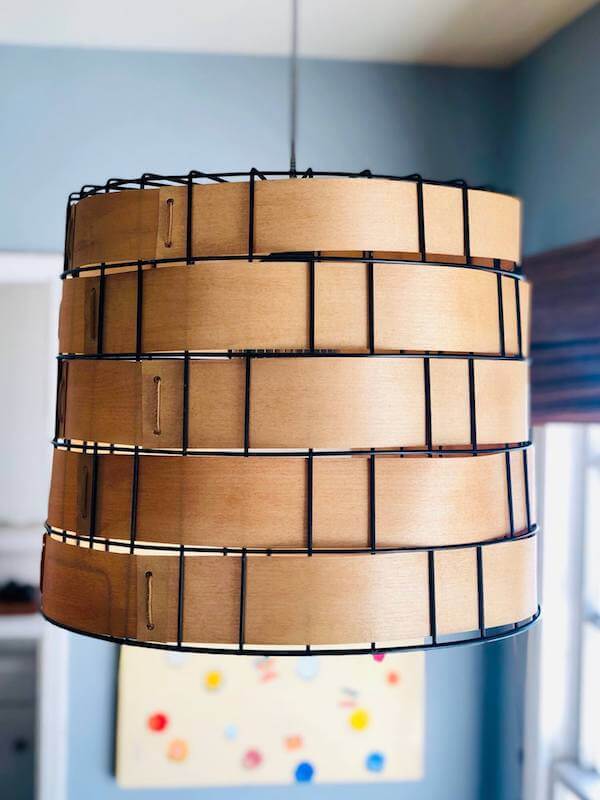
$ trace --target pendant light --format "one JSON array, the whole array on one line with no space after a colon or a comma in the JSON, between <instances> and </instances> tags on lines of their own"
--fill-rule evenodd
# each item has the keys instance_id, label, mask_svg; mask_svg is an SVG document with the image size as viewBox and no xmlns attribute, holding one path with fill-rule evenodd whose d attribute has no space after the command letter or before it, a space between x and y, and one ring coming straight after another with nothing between
<instances>
[{"instance_id":1,"label":"pendant light","mask_svg":"<svg viewBox=\"0 0 600 800\"><path fill-rule=\"evenodd\" d=\"M435 647L501 638L522 630L538 619L535 506L528 415L529 286L520 272L520 203L516 198L449 182L377 174L298 171L295 164L297 10L294 4L290 170L143 176L84 187L68 201L59 343L57 403L51 490L42 561L42 610L47 619L70 630L125 644L192 651L259 654L352 653Z\"/></svg>"}]
</instances>

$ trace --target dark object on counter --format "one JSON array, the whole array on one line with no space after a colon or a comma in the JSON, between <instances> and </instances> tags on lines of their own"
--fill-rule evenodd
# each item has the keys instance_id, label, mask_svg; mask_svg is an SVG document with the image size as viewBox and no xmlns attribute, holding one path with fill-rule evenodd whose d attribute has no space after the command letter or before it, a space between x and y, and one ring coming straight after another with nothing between
<instances>
[{"instance_id":1,"label":"dark object on counter","mask_svg":"<svg viewBox=\"0 0 600 800\"><path fill-rule=\"evenodd\" d=\"M23 584L14 581L10 581L0 587L0 615L17 614L27 614L34 613L39 610L39 592L34 586Z\"/></svg>"}]
</instances>

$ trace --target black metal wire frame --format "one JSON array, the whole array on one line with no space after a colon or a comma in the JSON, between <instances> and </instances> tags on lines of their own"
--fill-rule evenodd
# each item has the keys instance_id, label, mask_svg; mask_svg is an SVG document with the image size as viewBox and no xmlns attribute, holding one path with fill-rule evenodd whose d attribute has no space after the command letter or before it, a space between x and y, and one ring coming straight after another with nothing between
<instances>
[{"instance_id":1,"label":"black metal wire frame","mask_svg":"<svg viewBox=\"0 0 600 800\"><path fill-rule=\"evenodd\" d=\"M181 545L164 545L136 541L133 527L131 541L93 537L93 520L87 536L45 526L47 535L60 538L65 542L72 542L78 546L101 546L106 552L112 548L130 552L171 554L178 557L178 591L177 642L172 644L158 643L94 634L68 627L72 631L111 642L187 652L259 655L337 655L439 648L505 638L530 626L539 617L539 609L533 617L504 626L499 629L487 629L485 623L483 560L483 549L508 539L527 539L537 535L537 525L530 526L525 532L478 542L422 547L376 547L373 528L370 535L371 541L369 548L313 548L309 525L309 536L306 548L274 548L218 547ZM309 644L295 649L279 649L275 647L247 649L245 645L245 623L247 584L247 560L249 556L269 556L304 555L309 557L322 555L375 554L381 556L402 552L427 552L429 613L430 634L427 641L421 645L378 647L374 641L368 649L359 647L327 649L315 647ZM183 625L185 601L184 584L186 555L210 554L240 558L240 572L238 645L225 648L209 646L197 647L183 644ZM461 633L458 638L438 634L436 618L435 577L435 552L461 549L472 548L476 550L478 630ZM46 617L49 621L64 627L50 618Z\"/></svg>"},{"instance_id":2,"label":"black metal wire frame","mask_svg":"<svg viewBox=\"0 0 600 800\"><path fill-rule=\"evenodd\" d=\"M308 478L306 544L304 548L227 547L158 544L137 540L136 536L139 460L139 448L134 448L132 495L129 538L113 539L95 536L97 505L97 486L99 467L98 446L95 442L91 447L93 456L89 535L85 535L58 529L46 524L46 534L80 546L103 547L105 551L115 551L170 554L178 557L179 571L177 643L169 645L103 636L97 638L122 643L192 652L215 653L243 653L255 655L342 654L428 649L502 638L522 630L537 619L538 614L528 621L514 623L501 632L490 632L485 625L483 564L483 548L509 540L522 540L534 537L539 529L531 521L527 450L523 449L522 463L525 489L527 528L523 531L515 532L514 519L510 451L506 450L507 498L511 533L492 539L474 542L427 546L382 547L377 545L376 531L375 484L375 453L371 450L369 476L369 545L362 548L314 548L312 525L313 509L313 461L315 454L311 449L307 457L307 474ZM262 556L273 557L291 555L304 556L369 554L381 556L403 552L427 552L430 632L429 642L419 646L378 647L373 642L370 648L319 649L307 644L304 649L289 650L269 649L246 649L244 640L247 568L247 556ZM186 555L210 554L240 558L239 637L238 648L195 647L183 645L184 581ZM454 640L446 636L440 637L437 630L435 590L435 552L474 548L476 552L478 631Z\"/></svg>"},{"instance_id":3,"label":"black metal wire frame","mask_svg":"<svg viewBox=\"0 0 600 800\"><path fill-rule=\"evenodd\" d=\"M481 447L477 439L475 360L528 361L524 357L519 285L522 275L518 264L513 271L502 269L500 259L493 259L493 267L473 264L471 258L467 183L462 180L444 182L425 180L419 175L398 176L374 174L368 169L360 172L280 171L261 171L254 168L247 172L210 173L195 171L177 176L146 173L137 179L112 179L103 185L87 185L69 196L66 220L64 278L76 278L92 269L100 272L96 337L97 353L90 355L67 353L58 356L58 385L54 447L92 455L89 534L83 535L46 526L47 534L81 546L111 548L132 554L138 551L172 553L179 558L177 643L167 644L93 634L53 622L61 627L110 642L186 652L261 655L334 655L433 649L496 640L527 630L539 617L539 608L533 617L496 630L485 628L482 548L501 541L533 537L538 530L531 518L527 449L531 441ZM382 555L405 551L427 552L430 634L425 644L383 647L325 648L308 645L290 649L245 647L245 616L247 561L249 556L360 554ZM250 394L252 363L255 359L294 357L423 358L423 374L425 447L374 448L347 450L252 450L250 439ZM137 540L137 524L140 457L148 455L259 457L304 457L307 463L306 547L300 548L217 547L155 544ZM170 263L195 264L211 260L301 261L309 264L309 349L287 351L251 350L212 352L195 351L148 353L143 351L142 323L144 267ZM414 264L426 261L423 184L461 187L465 263L438 262L434 264L455 268L483 270L497 274L499 354L451 353L442 351L375 353L374 263ZM304 179L320 177L374 178L416 182L420 260L375 258L372 250L354 258L325 256L320 253L274 253L257 257L254 251L254 181L286 177ZM442 457L459 455L474 456L505 453L506 493L510 530L504 537L480 542L423 547L382 547L378 546L375 497L376 457L383 455ZM78 359L105 360L182 360L182 448L158 448L72 441L61 436L65 413L67 362ZM142 260L69 268L73 232L71 206L82 199L97 194L172 185L187 187L186 255L182 258ZM332 456L367 456L369 460L369 517L368 544L363 548L315 548L313 538L313 479L314 459ZM237 646L225 647L183 645L183 625L186 555L196 553L240 557L239 640ZM192 359L243 358L245 363L244 426L243 446L235 450L189 449L189 370ZM368 286L368 353L343 353L315 348L315 264L346 261L366 263ZM230 178L249 179L248 253L237 256L194 256L192 252L193 185L203 182L225 183ZM456 639L438 635L436 619L435 578L435 551L475 547L476 552L479 628ZM469 381L468 410L470 425L470 447L433 447L430 360L439 358L457 358L466 361ZM98 477L102 462L101 454L122 453L132 456L132 487L129 531L124 539L110 539L96 536ZM137 269L136 350L132 353L104 353L103 343L105 283L107 271L127 266ZM505 276L514 280L519 354L506 355L504 309L501 278ZM522 531L515 531L511 452L522 451L527 527Z\"/></svg>"},{"instance_id":4,"label":"black metal wire frame","mask_svg":"<svg viewBox=\"0 0 600 800\"><path fill-rule=\"evenodd\" d=\"M78 359L93 360L151 361L172 360L182 361L182 427L180 448L151 448L113 443L103 444L95 443L96 452L105 452L174 455L208 455L276 457L306 456L309 451L313 457L358 455L369 455L374 459L377 454L408 456L422 455L442 457L446 455L478 455L499 453L529 447L530 441L480 446L477 435L475 360L528 361L521 356L491 355L479 356L437 352L384 354L295 351L251 351L219 353L210 352L204 353L186 351L182 352L152 354L147 353L79 355L65 354L58 356L58 371L57 408L55 418L55 435L52 443L56 447L88 453L89 442L78 443L63 437L62 427L66 413L67 379L65 368L69 361ZM299 358L303 357L362 358L422 358L424 366L423 375L425 448L400 446L385 448L318 450L288 450L252 449L250 438L252 361L257 359L270 358ZM191 359L242 359L244 363L244 396L242 425L243 433L243 445L238 449L214 450L189 447L189 372ZM470 447L434 447L432 439L433 419L431 396L430 361L437 358L460 359L466 363L468 379L468 413L470 429ZM138 311L138 322L141 315L141 305Z\"/></svg>"},{"instance_id":5,"label":"black metal wire frame","mask_svg":"<svg viewBox=\"0 0 600 800\"><path fill-rule=\"evenodd\" d=\"M267 556L290 555L355 555L378 554L395 554L407 552L420 552L433 553L443 551L473 548L482 548L510 540L531 538L538 533L538 526L534 524L519 532L512 531L508 534L499 537L473 542L422 546L424 545L385 547L377 546L370 527L369 534L369 547L341 547L315 548L312 539L307 539L307 547L285 548L275 547L219 546L164 544L136 540L135 529L129 538L109 538L95 536L90 526L90 534L80 534L63 529L58 529L46 523L44 527L47 534L61 538L64 542L73 541L77 546L86 545L91 549L96 544L102 545L106 549L115 548L133 553L137 550L176 555L199 554L223 555L262 555Z\"/></svg>"},{"instance_id":6,"label":"black metal wire frame","mask_svg":"<svg viewBox=\"0 0 600 800\"><path fill-rule=\"evenodd\" d=\"M526 632L536 624L540 617L541 611L539 605L535 615L511 625L485 630L483 636L479 630L469 637L447 641L442 639L430 637L430 641L420 644L397 646L379 646L372 642L370 647L342 648L333 648L315 647L311 645L300 646L296 649L271 649L249 648L242 642L230 647L200 646L143 641L134 638L113 636L93 633L60 623L42 612L42 616L50 623L64 630L98 640L119 645L128 645L146 648L187 653L222 655L239 655L269 657L330 656L378 654L382 653L439 650L458 646L463 647L501 640Z\"/></svg>"},{"instance_id":7,"label":"black metal wire frame","mask_svg":"<svg viewBox=\"0 0 600 800\"><path fill-rule=\"evenodd\" d=\"M501 269L501 259L493 259L494 267L473 264L470 245L468 189L473 188L489 192L489 186L471 187L463 180L438 181L425 179L419 174L400 176L373 173L368 169L357 172L338 172L316 171L309 168L301 173L294 171L264 171L253 168L246 172L210 173L192 170L187 175L161 175L148 172L138 178L128 179L114 178L101 185L86 185L69 196L66 210L64 267L61 278L76 277L83 273L100 269L102 273L124 267L154 266L158 264L185 263L192 265L198 262L220 260L302 261L337 262L349 261L346 257L325 256L303 253L275 253L257 256L254 251L255 209L255 179L266 180L270 178L310 179L316 177L372 178L393 181L410 181L416 183L419 244L419 260L373 258L372 251L352 258L353 262L410 264L426 262L426 250L423 193L423 184L459 187L462 192L464 264L435 261L436 265L452 267L465 267L490 271L517 279L521 277L519 265L515 263L515 271ZM187 186L186 257L125 261L109 264L101 263L70 269L70 263L74 233L71 217L71 207L80 200L90 196L118 191L142 190L148 187L158 188L167 186ZM247 179L249 184L249 197L248 247L246 255L226 255L196 256L192 253L193 186L202 182L227 183L229 178Z\"/></svg>"}]
</instances>

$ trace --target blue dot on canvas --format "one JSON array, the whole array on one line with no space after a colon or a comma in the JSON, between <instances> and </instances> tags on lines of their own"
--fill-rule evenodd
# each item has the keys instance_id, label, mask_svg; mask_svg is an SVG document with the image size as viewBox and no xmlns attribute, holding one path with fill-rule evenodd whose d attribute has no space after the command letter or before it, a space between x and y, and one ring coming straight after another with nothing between
<instances>
[{"instance_id":1,"label":"blue dot on canvas","mask_svg":"<svg viewBox=\"0 0 600 800\"><path fill-rule=\"evenodd\" d=\"M237 726L233 724L228 724L225 729L225 735L226 739L231 740L236 739L238 731Z\"/></svg>"},{"instance_id":2,"label":"blue dot on canvas","mask_svg":"<svg viewBox=\"0 0 600 800\"><path fill-rule=\"evenodd\" d=\"M367 757L365 763L366 769L372 772L379 772L383 771L385 763L385 758L383 754L379 752L371 752Z\"/></svg>"},{"instance_id":3,"label":"blue dot on canvas","mask_svg":"<svg viewBox=\"0 0 600 800\"><path fill-rule=\"evenodd\" d=\"M174 651L166 654L166 659L169 666L174 667L181 667L189 657L188 654L180 652Z\"/></svg>"},{"instance_id":4,"label":"blue dot on canvas","mask_svg":"<svg viewBox=\"0 0 600 800\"><path fill-rule=\"evenodd\" d=\"M298 658L296 665L296 674L302 679L307 681L312 680L318 675L319 669L319 661L317 657L311 656L305 656Z\"/></svg>"},{"instance_id":5,"label":"blue dot on canvas","mask_svg":"<svg viewBox=\"0 0 600 800\"><path fill-rule=\"evenodd\" d=\"M314 773L314 767L308 762L300 762L296 768L295 773L295 780L300 783L309 782L312 780Z\"/></svg>"}]
</instances>

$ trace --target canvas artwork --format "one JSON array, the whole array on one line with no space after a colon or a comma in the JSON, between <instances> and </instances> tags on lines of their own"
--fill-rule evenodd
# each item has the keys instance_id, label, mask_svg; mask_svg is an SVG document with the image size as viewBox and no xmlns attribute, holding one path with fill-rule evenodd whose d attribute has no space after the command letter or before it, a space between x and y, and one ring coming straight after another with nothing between
<instances>
[{"instance_id":1,"label":"canvas artwork","mask_svg":"<svg viewBox=\"0 0 600 800\"><path fill-rule=\"evenodd\" d=\"M290 657L250 657L186 654L125 647L121 651L119 670L116 767L118 783L124 787L201 787L258 784L381 782L421 779L423 772L424 728L424 653L411 653L337 657L306 656Z\"/></svg>"}]
</instances>

